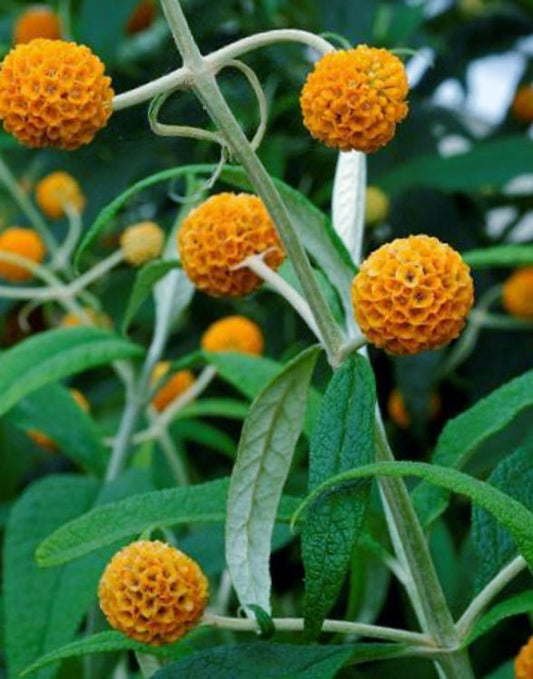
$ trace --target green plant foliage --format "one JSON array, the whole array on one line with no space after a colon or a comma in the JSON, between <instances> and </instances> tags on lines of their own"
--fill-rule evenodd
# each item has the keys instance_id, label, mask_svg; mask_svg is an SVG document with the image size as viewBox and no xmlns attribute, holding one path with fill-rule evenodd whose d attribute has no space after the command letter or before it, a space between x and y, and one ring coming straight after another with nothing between
<instances>
[{"instance_id":1,"label":"green plant foliage","mask_svg":"<svg viewBox=\"0 0 533 679\"><path fill-rule=\"evenodd\" d=\"M497 604L479 619L465 641L465 645L469 645L501 623L512 616L523 615L530 615L533 611L533 591L527 591L509 598Z\"/></svg>"},{"instance_id":2,"label":"green plant foliage","mask_svg":"<svg viewBox=\"0 0 533 679\"><path fill-rule=\"evenodd\" d=\"M354 356L347 359L335 373L325 394L310 446L309 490L313 491L332 476L369 463L374 458L374 415L376 398L373 374L367 360L361 356ZM352 553L362 528L370 490L369 483L359 487L352 487L348 492L325 497L312 504L308 509L302 535L302 548L306 579L305 608L306 629L315 637L320 631L323 621L336 599L346 574Z\"/></svg>"},{"instance_id":3,"label":"green plant foliage","mask_svg":"<svg viewBox=\"0 0 533 679\"><path fill-rule=\"evenodd\" d=\"M523 266L533 264L533 246L524 244L508 244L465 252L462 255L466 263L476 269L494 267L499 267Z\"/></svg>"}]
</instances>

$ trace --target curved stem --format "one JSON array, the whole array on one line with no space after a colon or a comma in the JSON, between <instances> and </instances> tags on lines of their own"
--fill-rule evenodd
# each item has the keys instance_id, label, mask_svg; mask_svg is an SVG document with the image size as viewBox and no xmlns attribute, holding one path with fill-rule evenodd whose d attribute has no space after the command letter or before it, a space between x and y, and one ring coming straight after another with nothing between
<instances>
[{"instance_id":1,"label":"curved stem","mask_svg":"<svg viewBox=\"0 0 533 679\"><path fill-rule=\"evenodd\" d=\"M80 236L82 227L81 214L77 207L71 203L67 203L63 206L68 218L68 230L67 235L55 254L51 263L51 269L60 271L69 268L71 256L75 248Z\"/></svg>"},{"instance_id":2,"label":"curved stem","mask_svg":"<svg viewBox=\"0 0 533 679\"><path fill-rule=\"evenodd\" d=\"M241 61L233 60L226 65L232 67L240 71L245 76L253 90L258 104L259 112L259 125L254 136L250 142L251 147L255 151L260 145L266 131L268 119L268 104L265 93L257 76L254 70Z\"/></svg>"},{"instance_id":3,"label":"curved stem","mask_svg":"<svg viewBox=\"0 0 533 679\"><path fill-rule=\"evenodd\" d=\"M113 110L118 111L150 100L157 96L169 91L190 86L191 80L191 73L188 68L182 67L168 74L127 92L115 96L113 100Z\"/></svg>"},{"instance_id":4,"label":"curved stem","mask_svg":"<svg viewBox=\"0 0 533 679\"><path fill-rule=\"evenodd\" d=\"M125 259L122 250L119 249L101 261L71 283L69 287L71 294L78 294L79 292L98 279L102 277Z\"/></svg>"},{"instance_id":5,"label":"curved stem","mask_svg":"<svg viewBox=\"0 0 533 679\"><path fill-rule=\"evenodd\" d=\"M491 602L515 577L527 567L527 563L522 556L518 556L500 571L471 602L457 623L456 628L460 638L463 639L467 637L473 625Z\"/></svg>"}]
</instances>

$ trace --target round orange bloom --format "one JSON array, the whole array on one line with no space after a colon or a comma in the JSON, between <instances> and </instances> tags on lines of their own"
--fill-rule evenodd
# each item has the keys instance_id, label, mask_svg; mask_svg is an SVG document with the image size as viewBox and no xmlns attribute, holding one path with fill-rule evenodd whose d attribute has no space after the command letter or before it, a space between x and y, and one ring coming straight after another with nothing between
<instances>
[{"instance_id":1,"label":"round orange bloom","mask_svg":"<svg viewBox=\"0 0 533 679\"><path fill-rule=\"evenodd\" d=\"M523 646L515 660L515 679L533 679L533 637L531 637L525 646Z\"/></svg>"},{"instance_id":2,"label":"round orange bloom","mask_svg":"<svg viewBox=\"0 0 533 679\"><path fill-rule=\"evenodd\" d=\"M360 45L353 49L330 52L321 58L308 76L300 98L304 124L311 134L328 146L344 151L355 150L371 153L386 145L394 136L397 124L407 115L408 106L405 100L408 93L408 83L405 68L400 59L387 50Z\"/></svg>"},{"instance_id":3,"label":"round orange bloom","mask_svg":"<svg viewBox=\"0 0 533 679\"><path fill-rule=\"evenodd\" d=\"M398 355L415 354L441 347L457 337L463 327L468 313L473 303L473 284L469 268L455 250L433 237L419 235L395 240L384 245L370 255L363 263L352 284L352 297L356 319L364 333L372 344Z\"/></svg>"},{"instance_id":4,"label":"round orange bloom","mask_svg":"<svg viewBox=\"0 0 533 679\"><path fill-rule=\"evenodd\" d=\"M60 326L63 328L71 328L83 326L94 326L106 329L112 328L112 320L107 314L95 310L89 307L83 308L83 315L72 312L66 313L61 320Z\"/></svg>"},{"instance_id":5,"label":"round orange bloom","mask_svg":"<svg viewBox=\"0 0 533 679\"><path fill-rule=\"evenodd\" d=\"M79 407L84 411L88 413L90 410L90 405L87 399L82 392L74 388L73 387L70 391L72 397Z\"/></svg>"},{"instance_id":6,"label":"round orange bloom","mask_svg":"<svg viewBox=\"0 0 533 679\"><path fill-rule=\"evenodd\" d=\"M512 111L515 117L522 122L529 124L529 123L533 122L533 85L524 85L519 87L515 95L512 105Z\"/></svg>"},{"instance_id":7,"label":"round orange bloom","mask_svg":"<svg viewBox=\"0 0 533 679\"><path fill-rule=\"evenodd\" d=\"M150 27L154 20L156 12L155 4L153 0L140 0L128 19L126 27L127 33L131 35L138 33Z\"/></svg>"},{"instance_id":8,"label":"round orange bloom","mask_svg":"<svg viewBox=\"0 0 533 679\"><path fill-rule=\"evenodd\" d=\"M169 644L182 637L201 620L208 598L208 582L199 565L184 553L159 541L144 541L135 542L116 553L107 566L100 580L98 593L101 608L111 626L117 629L129 637L148 644L157 645Z\"/></svg>"},{"instance_id":9,"label":"round orange bloom","mask_svg":"<svg viewBox=\"0 0 533 679\"><path fill-rule=\"evenodd\" d=\"M181 370L171 375L157 391L152 401L152 405L157 411L161 412L167 408L175 399L191 387L195 380L194 374L189 370ZM164 361L158 363L155 367L152 374L152 384L159 382L169 371L170 367L170 362Z\"/></svg>"},{"instance_id":10,"label":"round orange bloom","mask_svg":"<svg viewBox=\"0 0 533 679\"><path fill-rule=\"evenodd\" d=\"M0 117L3 121L4 129L15 136L21 143L32 148L56 147L67 150L73 150L91 142L98 131L106 125L112 112L113 91L110 78L104 75L104 64L87 47L64 41L40 39L16 46L5 58L0 71Z\"/></svg>"},{"instance_id":11,"label":"round orange bloom","mask_svg":"<svg viewBox=\"0 0 533 679\"><path fill-rule=\"evenodd\" d=\"M244 194L221 193L210 198L197 208L191 211L181 226L178 237L179 252L183 267L190 279L199 290L215 297L240 297L250 294L262 283L262 279L246 267L234 268L249 256L266 252L264 262L276 271L284 260L285 255L274 225L261 199L256 196Z\"/></svg>"},{"instance_id":12,"label":"round orange bloom","mask_svg":"<svg viewBox=\"0 0 533 679\"><path fill-rule=\"evenodd\" d=\"M27 43L37 38L43 38L52 40L61 39L61 24L58 15L45 5L32 5L20 15L14 27L13 40L15 44Z\"/></svg>"},{"instance_id":13,"label":"round orange bloom","mask_svg":"<svg viewBox=\"0 0 533 679\"><path fill-rule=\"evenodd\" d=\"M81 190L79 183L69 174L63 171L56 171L43 178L37 185L36 190L36 196L37 202L43 212L51 219L59 219L65 215L65 208L69 205L81 213L85 206L85 198Z\"/></svg>"},{"instance_id":14,"label":"round orange bloom","mask_svg":"<svg viewBox=\"0 0 533 679\"><path fill-rule=\"evenodd\" d=\"M507 312L512 315L520 318L529 319L533 319L533 265L516 270L506 281L503 288L503 305Z\"/></svg>"},{"instance_id":15,"label":"round orange bloom","mask_svg":"<svg viewBox=\"0 0 533 679\"><path fill-rule=\"evenodd\" d=\"M379 188L375 186L368 186L366 191L365 212L365 224L370 225L375 225L385 220L389 213L390 203L388 196Z\"/></svg>"},{"instance_id":16,"label":"round orange bloom","mask_svg":"<svg viewBox=\"0 0 533 679\"><path fill-rule=\"evenodd\" d=\"M409 428L411 421L410 415L406 408L404 399L400 390L396 388L391 391L387 404L387 410L390 418L397 426L403 429ZM440 409L440 399L438 393L435 392L431 394L430 405L430 410L429 414L432 419L437 416Z\"/></svg>"},{"instance_id":17,"label":"round orange bloom","mask_svg":"<svg viewBox=\"0 0 533 679\"><path fill-rule=\"evenodd\" d=\"M45 254L45 246L43 240L36 231L26 228L12 227L7 229L0 234L0 253L13 254L27 259L34 263L39 264L44 260ZM20 265L0 260L0 276L11 282L19 282L31 280L34 276L29 270Z\"/></svg>"},{"instance_id":18,"label":"round orange bloom","mask_svg":"<svg viewBox=\"0 0 533 679\"><path fill-rule=\"evenodd\" d=\"M133 266L139 266L160 256L164 246L164 232L156 223L147 221L136 224L129 227L123 232L120 238L120 244L126 261Z\"/></svg>"},{"instance_id":19,"label":"round orange bloom","mask_svg":"<svg viewBox=\"0 0 533 679\"><path fill-rule=\"evenodd\" d=\"M234 315L236 316L229 316L213 323L202 336L201 343L202 348L208 352L233 352L260 355L263 353L264 345L263 335L258 325L252 321L242 316Z\"/></svg>"},{"instance_id":20,"label":"round orange bloom","mask_svg":"<svg viewBox=\"0 0 533 679\"><path fill-rule=\"evenodd\" d=\"M27 436L39 447L50 453L54 453L57 452L58 448L56 444L49 436L42 432L38 430L27 430Z\"/></svg>"}]
</instances>

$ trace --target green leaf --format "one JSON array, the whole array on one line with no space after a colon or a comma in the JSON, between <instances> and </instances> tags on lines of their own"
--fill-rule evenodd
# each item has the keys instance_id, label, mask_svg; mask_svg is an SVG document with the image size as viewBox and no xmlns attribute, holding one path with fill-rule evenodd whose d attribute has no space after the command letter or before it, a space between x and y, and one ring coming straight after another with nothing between
<instances>
[{"instance_id":1,"label":"green leaf","mask_svg":"<svg viewBox=\"0 0 533 679\"><path fill-rule=\"evenodd\" d=\"M533 245L525 244L506 244L504 245L490 247L478 250L469 251L462 253L462 257L467 264L474 268L500 267L513 267L533 264Z\"/></svg>"},{"instance_id":2,"label":"green leaf","mask_svg":"<svg viewBox=\"0 0 533 679\"><path fill-rule=\"evenodd\" d=\"M476 507L473 511L472 518L472 537L474 553L476 559L475 584L477 590L481 590L516 554L516 548L508 531L497 522L493 516L482 509ZM519 449L499 463L487 481L509 495L529 509L533 510L533 449Z\"/></svg>"},{"instance_id":3,"label":"green leaf","mask_svg":"<svg viewBox=\"0 0 533 679\"><path fill-rule=\"evenodd\" d=\"M173 269L181 267L180 261L175 260L151 261L145 265L137 272L134 284L123 317L121 329L123 334L125 334L133 318L141 305L148 296L157 282Z\"/></svg>"},{"instance_id":4,"label":"green leaf","mask_svg":"<svg viewBox=\"0 0 533 679\"><path fill-rule=\"evenodd\" d=\"M91 417L78 406L67 389L58 384L50 384L22 398L7 416L15 425L24 431L35 430L44 432L58 445L62 453L89 472L101 476L105 470L108 454L102 443L100 434Z\"/></svg>"},{"instance_id":5,"label":"green leaf","mask_svg":"<svg viewBox=\"0 0 533 679\"><path fill-rule=\"evenodd\" d=\"M490 674L485 676L484 679L515 679L514 664L514 659L505 663L498 668L495 672L491 672Z\"/></svg>"},{"instance_id":6,"label":"green leaf","mask_svg":"<svg viewBox=\"0 0 533 679\"><path fill-rule=\"evenodd\" d=\"M332 199L332 210L333 224L336 231L355 263L360 262L365 224L366 179L367 175L366 154L358 151L347 152L341 152L338 157Z\"/></svg>"},{"instance_id":7,"label":"green leaf","mask_svg":"<svg viewBox=\"0 0 533 679\"><path fill-rule=\"evenodd\" d=\"M453 191L473 191L488 187L495 188L500 187L516 176L530 172L531 164L532 142L520 135L478 143L470 151L452 157L442 158L433 154L414 158L380 178L380 183L387 192L400 192L415 186L428 186ZM496 157L499 162L493 162Z\"/></svg>"},{"instance_id":8,"label":"green leaf","mask_svg":"<svg viewBox=\"0 0 533 679\"><path fill-rule=\"evenodd\" d=\"M201 651L178 662L168 665L156 673L152 679L198 679L198 677L213 679L235 679L235 677L255 677L262 679L328 679L335 676L336 672L354 655L354 649L344 646L306 646L261 642L250 642L228 646L219 646Z\"/></svg>"},{"instance_id":9,"label":"green leaf","mask_svg":"<svg viewBox=\"0 0 533 679\"><path fill-rule=\"evenodd\" d=\"M320 351L320 347L311 347L287 364L259 394L253 402L243 426L229 488L226 527L226 559L231 577L241 605L256 604L270 613L270 598L271 582L269 568L272 532L283 487L288 475L294 450L302 429L311 377Z\"/></svg>"},{"instance_id":10,"label":"green leaf","mask_svg":"<svg viewBox=\"0 0 533 679\"><path fill-rule=\"evenodd\" d=\"M269 358L235 353L210 353L204 352L205 359L217 369L218 376L227 382L244 395L251 399L255 398L274 377L283 370L283 365ZM312 387L309 396L304 426L304 432L309 436L314 426L320 403L320 395Z\"/></svg>"},{"instance_id":11,"label":"green leaf","mask_svg":"<svg viewBox=\"0 0 533 679\"><path fill-rule=\"evenodd\" d=\"M359 355L353 355L347 359L332 377L323 400L310 446L309 490L313 490L334 475L371 462L375 454L374 436L376 395L373 374L367 359ZM350 558L362 528L369 496L370 484L365 484L361 487L352 487L345 493L324 497L309 507L302 535L302 549L305 572L305 627L313 637L319 634L324 619L337 598L350 563Z\"/></svg>"},{"instance_id":12,"label":"green leaf","mask_svg":"<svg viewBox=\"0 0 533 679\"><path fill-rule=\"evenodd\" d=\"M102 21L102 5L92 0L84 0L81 9L81 14L77 23L81 31L82 44L87 44L108 64L115 55L120 42L117 37L126 35L126 23L131 13L138 4L138 0L123 0L117 3L106 4L106 10L105 21Z\"/></svg>"},{"instance_id":13,"label":"green leaf","mask_svg":"<svg viewBox=\"0 0 533 679\"><path fill-rule=\"evenodd\" d=\"M89 327L50 330L31 337L14 346L0 356L0 416L6 412L24 397L49 383L98 365L106 364L117 359L130 358L142 355L141 348L109 332Z\"/></svg>"},{"instance_id":14,"label":"green leaf","mask_svg":"<svg viewBox=\"0 0 533 679\"><path fill-rule=\"evenodd\" d=\"M466 411L448 422L439 438L432 460L435 465L463 468L472 458L481 445L489 438L511 423L514 418L527 408L533 405L533 370L512 380L482 399ZM448 503L448 494L439 489L429 487L424 483L415 489L413 497L417 510L424 525L428 526L445 511Z\"/></svg>"},{"instance_id":15,"label":"green leaf","mask_svg":"<svg viewBox=\"0 0 533 679\"><path fill-rule=\"evenodd\" d=\"M249 407L248 404L238 400L226 398L207 398L194 402L184 408L177 413L177 419L197 417L221 417L231 419L243 419L247 416Z\"/></svg>"},{"instance_id":16,"label":"green leaf","mask_svg":"<svg viewBox=\"0 0 533 679\"><path fill-rule=\"evenodd\" d=\"M491 630L501 622L512 616L533 614L533 590L529 590L507 599L499 603L481 617L476 623L463 645L466 647Z\"/></svg>"},{"instance_id":17,"label":"green leaf","mask_svg":"<svg viewBox=\"0 0 533 679\"><path fill-rule=\"evenodd\" d=\"M233 460L236 455L236 442L225 432L201 420L193 420L179 419L179 423L173 426L171 430L172 434L182 440L188 440L218 452Z\"/></svg>"},{"instance_id":18,"label":"green leaf","mask_svg":"<svg viewBox=\"0 0 533 679\"><path fill-rule=\"evenodd\" d=\"M128 536L141 533L148 528L157 527L165 527L187 523L224 523L226 513L228 479L221 479L197 485L143 493L125 500L94 509L83 516L63 526L47 537L39 546L36 553L38 563L42 566L55 566L77 558ZM295 499L285 498L281 504L278 520L287 522L298 503Z\"/></svg>"},{"instance_id":19,"label":"green leaf","mask_svg":"<svg viewBox=\"0 0 533 679\"><path fill-rule=\"evenodd\" d=\"M64 659L106 652L135 651L151 654L163 659L174 659L183 655L183 644L187 645L186 641L181 640L175 644L159 646L147 645L131 639L116 631L104 631L72 642L41 656L38 660L27 667L18 675L21 679L44 667Z\"/></svg>"},{"instance_id":20,"label":"green leaf","mask_svg":"<svg viewBox=\"0 0 533 679\"><path fill-rule=\"evenodd\" d=\"M493 514L508 530L529 567L533 572L533 513L508 495L488 484L457 470L432 464L411 462L382 462L372 464L337 475L315 489L300 506L293 518L293 523L298 519L303 511L323 494L345 492L346 488L372 476L399 477L414 476L450 491L465 495L482 508Z\"/></svg>"}]
</instances>

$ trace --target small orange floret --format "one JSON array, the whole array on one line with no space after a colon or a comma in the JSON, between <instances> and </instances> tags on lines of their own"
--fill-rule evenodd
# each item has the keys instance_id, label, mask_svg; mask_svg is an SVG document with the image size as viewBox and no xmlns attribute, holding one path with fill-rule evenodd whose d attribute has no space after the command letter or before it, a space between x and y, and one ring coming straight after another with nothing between
<instances>
[{"instance_id":1,"label":"small orange floret","mask_svg":"<svg viewBox=\"0 0 533 679\"><path fill-rule=\"evenodd\" d=\"M161 412L167 408L175 399L191 387L195 380L194 374L189 370L181 370L171 375L157 391L152 401L152 405L157 411ZM157 364L154 369L152 375L152 383L157 383L170 371L170 362L164 361Z\"/></svg>"},{"instance_id":2,"label":"small orange floret","mask_svg":"<svg viewBox=\"0 0 533 679\"><path fill-rule=\"evenodd\" d=\"M43 260L45 256L45 246L43 241L38 233L31 229L15 227L12 227L7 229L0 234L0 253L4 253L26 258L31 262L39 265ZM11 282L21 282L33 279L33 274L26 268L17 264L0 260L0 276Z\"/></svg>"},{"instance_id":3,"label":"small orange floret","mask_svg":"<svg viewBox=\"0 0 533 679\"><path fill-rule=\"evenodd\" d=\"M184 553L159 541L137 541L117 552L108 564L99 582L99 596L100 606L111 626L133 639L153 645L169 644L180 638L197 625L203 614L208 598L208 582L199 565Z\"/></svg>"},{"instance_id":4,"label":"small orange floret","mask_svg":"<svg viewBox=\"0 0 533 679\"><path fill-rule=\"evenodd\" d=\"M90 411L90 406L89 402L85 396L82 392L74 388L71 388L70 392L73 399L82 410L87 413Z\"/></svg>"},{"instance_id":5,"label":"small orange floret","mask_svg":"<svg viewBox=\"0 0 533 679\"><path fill-rule=\"evenodd\" d=\"M473 303L473 284L469 268L464 262L460 254L434 237L420 235L397 239L384 245L370 255L363 263L352 284L352 297L356 319L364 333L372 344L398 355L415 354L441 347L457 337L463 327L468 313Z\"/></svg>"},{"instance_id":6,"label":"small orange floret","mask_svg":"<svg viewBox=\"0 0 533 679\"><path fill-rule=\"evenodd\" d=\"M61 320L60 325L63 328L73 328L83 326L95 326L104 329L111 329L113 324L111 319L107 314L100 312L88 307L82 309L82 314L71 312L66 313Z\"/></svg>"},{"instance_id":7,"label":"small orange floret","mask_svg":"<svg viewBox=\"0 0 533 679\"><path fill-rule=\"evenodd\" d=\"M57 452L58 448L56 444L49 436L42 432L38 430L28 430L26 433L29 438L33 441L35 445L49 453L53 453Z\"/></svg>"},{"instance_id":8,"label":"small orange floret","mask_svg":"<svg viewBox=\"0 0 533 679\"><path fill-rule=\"evenodd\" d=\"M533 266L518 269L510 276L505 283L503 289L503 305L508 313L519 318L529 319L533 319Z\"/></svg>"},{"instance_id":9,"label":"small orange floret","mask_svg":"<svg viewBox=\"0 0 533 679\"><path fill-rule=\"evenodd\" d=\"M128 19L126 26L127 33L131 35L138 33L150 27L154 20L156 12L154 0L140 0Z\"/></svg>"},{"instance_id":10,"label":"small orange floret","mask_svg":"<svg viewBox=\"0 0 533 679\"><path fill-rule=\"evenodd\" d=\"M394 137L396 126L407 115L408 106L405 100L408 93L408 83L405 68L400 59L387 50L360 45L353 49L330 52L321 58L308 76L300 98L304 124L312 135L328 146L344 151L355 150L371 153L386 145Z\"/></svg>"},{"instance_id":11,"label":"small orange floret","mask_svg":"<svg viewBox=\"0 0 533 679\"><path fill-rule=\"evenodd\" d=\"M533 85L524 85L519 87L515 95L512 105L512 110L514 117L521 121L528 124L533 122Z\"/></svg>"},{"instance_id":12,"label":"small orange floret","mask_svg":"<svg viewBox=\"0 0 533 679\"><path fill-rule=\"evenodd\" d=\"M411 418L409 413L407 410L404 399L400 390L396 388L391 391L387 404L387 410L390 418L396 425L402 429L408 429L411 423ZM431 394L429 415L432 419L436 417L440 409L440 399L438 393L435 392Z\"/></svg>"},{"instance_id":13,"label":"small orange floret","mask_svg":"<svg viewBox=\"0 0 533 679\"><path fill-rule=\"evenodd\" d=\"M533 679L533 637L531 637L527 643L521 649L515 660L515 679Z\"/></svg>"},{"instance_id":14,"label":"small orange floret","mask_svg":"<svg viewBox=\"0 0 533 679\"><path fill-rule=\"evenodd\" d=\"M56 147L67 150L73 150L91 142L98 131L106 125L112 112L113 91L110 78L104 75L104 64L88 47L60 40L39 39L15 47L5 58L0 71L0 117L6 131L12 134L23 144L32 148Z\"/></svg>"},{"instance_id":15,"label":"small orange floret","mask_svg":"<svg viewBox=\"0 0 533 679\"><path fill-rule=\"evenodd\" d=\"M61 24L58 15L45 5L32 5L21 14L15 24L13 36L13 43L18 44L27 43L37 38L43 38L53 40L61 39Z\"/></svg>"},{"instance_id":16,"label":"small orange floret","mask_svg":"<svg viewBox=\"0 0 533 679\"><path fill-rule=\"evenodd\" d=\"M78 182L69 174L63 171L57 171L48 175L38 182L36 189L36 196L37 202L43 212L51 219L58 219L64 216L69 207L81 213L85 206L85 198Z\"/></svg>"},{"instance_id":17,"label":"small orange floret","mask_svg":"<svg viewBox=\"0 0 533 679\"><path fill-rule=\"evenodd\" d=\"M263 354L264 344L263 335L258 325L252 321L244 317L235 315L236 316L229 316L213 323L202 336L201 343L202 348L208 352L232 352L259 355Z\"/></svg>"},{"instance_id":18,"label":"small orange floret","mask_svg":"<svg viewBox=\"0 0 533 679\"><path fill-rule=\"evenodd\" d=\"M156 223L147 221L127 227L120 237L120 243L125 260L133 266L139 266L152 260L160 256L163 250L165 237L162 229Z\"/></svg>"},{"instance_id":19,"label":"small orange floret","mask_svg":"<svg viewBox=\"0 0 533 679\"><path fill-rule=\"evenodd\" d=\"M181 261L189 278L199 290L215 297L240 297L250 294L262 283L262 279L246 267L234 268L249 256L266 252L264 262L276 271L284 260L285 255L273 223L261 199L256 196L244 194L221 193L210 198L190 213L184 221L179 231L178 242Z\"/></svg>"}]
</instances>

